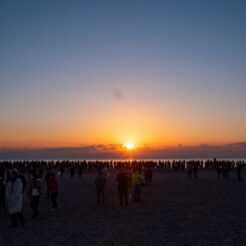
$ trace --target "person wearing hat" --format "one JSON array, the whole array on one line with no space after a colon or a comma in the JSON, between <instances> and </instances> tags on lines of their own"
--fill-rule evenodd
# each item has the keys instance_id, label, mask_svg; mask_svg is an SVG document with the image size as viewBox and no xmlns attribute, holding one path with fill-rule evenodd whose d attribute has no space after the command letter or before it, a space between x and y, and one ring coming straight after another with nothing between
<instances>
[{"instance_id":1,"label":"person wearing hat","mask_svg":"<svg viewBox=\"0 0 246 246\"><path fill-rule=\"evenodd\" d=\"M19 222L21 226L24 226L25 221L22 212L22 206L23 188L23 184L18 171L17 169L15 169L10 172L10 179L7 183L6 192L6 201L8 205L8 211L10 215L11 220L11 224L10 227L17 227Z\"/></svg>"}]
</instances>

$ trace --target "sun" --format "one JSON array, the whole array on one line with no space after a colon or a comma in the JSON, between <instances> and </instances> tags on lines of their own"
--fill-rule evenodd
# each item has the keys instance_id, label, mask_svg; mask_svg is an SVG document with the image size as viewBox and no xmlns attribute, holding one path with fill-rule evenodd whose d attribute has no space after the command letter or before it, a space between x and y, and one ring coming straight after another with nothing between
<instances>
[{"instance_id":1,"label":"sun","mask_svg":"<svg viewBox=\"0 0 246 246\"><path fill-rule=\"evenodd\" d=\"M131 143L127 143L126 145L125 143L125 147L129 150L133 150L135 147L135 145Z\"/></svg>"}]
</instances>

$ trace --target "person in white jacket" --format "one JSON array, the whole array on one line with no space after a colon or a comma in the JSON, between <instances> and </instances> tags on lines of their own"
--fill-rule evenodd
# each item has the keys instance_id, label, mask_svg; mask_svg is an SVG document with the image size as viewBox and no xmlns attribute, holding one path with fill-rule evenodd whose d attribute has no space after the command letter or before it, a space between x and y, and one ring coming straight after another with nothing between
<instances>
[{"instance_id":1,"label":"person in white jacket","mask_svg":"<svg viewBox=\"0 0 246 246\"><path fill-rule=\"evenodd\" d=\"M18 171L15 168L10 174L10 178L8 182L7 181L6 194L6 198L8 210L11 219L11 223L10 227L17 227L19 222L21 226L24 226L24 221L25 223L24 217L22 213L22 208L23 188L23 184L20 176Z\"/></svg>"}]
</instances>

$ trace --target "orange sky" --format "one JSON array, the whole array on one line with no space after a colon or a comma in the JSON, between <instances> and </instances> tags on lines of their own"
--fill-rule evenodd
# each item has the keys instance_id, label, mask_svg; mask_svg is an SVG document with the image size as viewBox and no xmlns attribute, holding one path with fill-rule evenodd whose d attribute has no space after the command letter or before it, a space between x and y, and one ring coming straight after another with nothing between
<instances>
[{"instance_id":1,"label":"orange sky","mask_svg":"<svg viewBox=\"0 0 246 246\"><path fill-rule=\"evenodd\" d=\"M136 145L169 146L175 146L178 144L193 145L206 143L209 144L221 144L244 141L244 137L246 133L243 122L236 122L220 116L214 117L208 117L199 112L194 116L192 112L186 111L188 114L182 114L182 109L174 111L172 110L164 110L144 103L136 105L121 102L110 105L94 105L80 114L73 110L66 109L65 111L54 114L52 112L44 114L32 113L21 118L17 118L10 122L8 118L2 121L0 147L15 148L21 148L26 147L30 148L74 146L96 144L121 144L132 143Z\"/></svg>"}]
</instances>

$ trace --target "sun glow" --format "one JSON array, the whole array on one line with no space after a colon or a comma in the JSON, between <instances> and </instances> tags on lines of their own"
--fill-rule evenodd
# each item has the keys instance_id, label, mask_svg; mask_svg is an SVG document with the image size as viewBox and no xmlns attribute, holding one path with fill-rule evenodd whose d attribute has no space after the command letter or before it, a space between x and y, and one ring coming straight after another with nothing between
<instances>
[{"instance_id":1,"label":"sun glow","mask_svg":"<svg viewBox=\"0 0 246 246\"><path fill-rule=\"evenodd\" d=\"M126 145L125 143L125 147L128 149L126 150L133 150L135 147L135 145L131 143L127 143Z\"/></svg>"}]
</instances>

